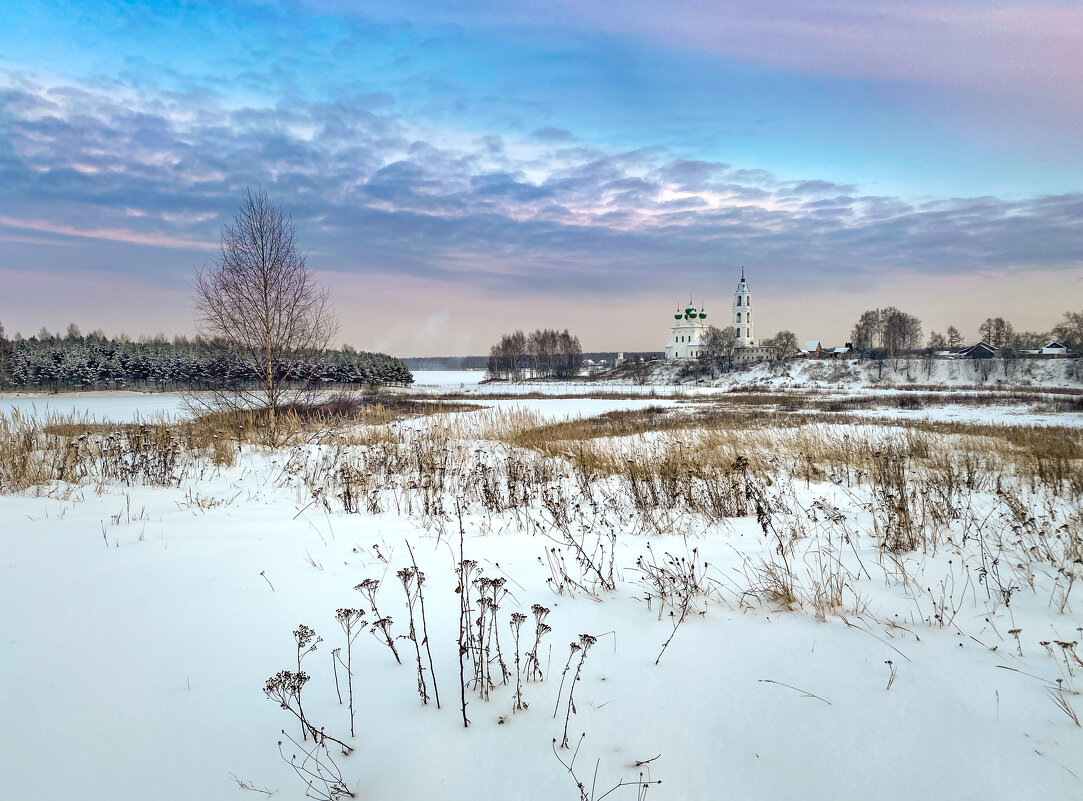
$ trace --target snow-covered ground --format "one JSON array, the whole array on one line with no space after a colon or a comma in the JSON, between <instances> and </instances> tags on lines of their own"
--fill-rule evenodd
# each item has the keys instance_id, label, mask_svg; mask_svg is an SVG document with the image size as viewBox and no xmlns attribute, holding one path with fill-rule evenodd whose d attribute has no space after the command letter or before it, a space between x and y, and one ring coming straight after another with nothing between
<instances>
[{"instance_id":1,"label":"snow-covered ground","mask_svg":"<svg viewBox=\"0 0 1083 801\"><path fill-rule=\"evenodd\" d=\"M535 381L527 380L516 382L501 381L484 383L487 377L486 371L419 371L413 373L415 381L409 391L427 394L439 394L454 393L484 395L586 395L602 393L618 395L670 396L685 394L692 388L671 382L642 385L627 380L585 381Z\"/></svg>"},{"instance_id":2,"label":"snow-covered ground","mask_svg":"<svg viewBox=\"0 0 1083 801\"><path fill-rule=\"evenodd\" d=\"M366 799L577 799L580 791L563 765L586 733L573 766L590 799L639 776L660 781L647 799L1075 798L1083 785L1083 732L1056 701L1083 715L1080 649L1083 603L1075 587L1060 610L1067 579L1050 568L1002 564L996 585L978 557L975 535L887 560L876 548L868 492L824 481L792 484L793 517L778 517L805 532L790 555L805 596L789 609L750 592L780 553L752 516L699 526L693 516L639 518L626 506L575 509L594 529L572 528L577 537L615 531L613 588L583 575L542 505L528 514L468 508L463 518L462 555L508 590L497 611L508 685L494 662L495 684L487 701L467 688L469 729L459 708L459 522L449 497L442 516L404 508L409 488L386 492L379 513L346 514L337 501L322 509L300 481L297 465L339 458L327 445L300 451L247 449L236 466L191 471L175 486L53 486L0 497L0 608L5 609L0 651L0 748L4 799L228 799L268 796L301 799L306 787L279 753L301 755L298 721L263 694L267 678L298 667L294 630L304 623L324 639L304 660L304 710L313 721L357 749L347 758L332 750L347 789ZM347 647L334 610L368 606L354 586L368 578L383 580L377 602L392 626L402 664L367 630L352 646L357 736L337 695L332 649ZM399 571L412 565L408 543L422 572L433 673L442 709L422 704ZM643 563L668 564L696 565L703 589L680 627L646 580ZM550 609L539 659L544 678L521 685L526 709L514 711L515 665L510 613L524 612L521 655L534 638L533 603ZM525 409L549 419L657 405L657 400L522 400L485 403L494 409ZM118 419L170 410L171 396L77 396L91 417ZM818 620L809 599L818 579L835 575L847 583L842 607ZM1038 492L1024 497L1036 516L1072 515L1073 504ZM505 465L505 445L479 440L464 450L480 464ZM994 494L978 492L973 499L989 529L1007 513ZM596 637L574 682L579 651L561 682L570 647L583 633ZM555 589L557 556L588 589ZM555 749L567 719L571 749ZM635 798L636 787L621 787L609 798ZM346 700L345 668L338 665L338 683Z\"/></svg>"},{"instance_id":3,"label":"snow-covered ground","mask_svg":"<svg viewBox=\"0 0 1083 801\"><path fill-rule=\"evenodd\" d=\"M681 371L686 362L653 362L646 365L648 383L659 386L682 385L686 388L727 390L754 387L769 391L801 389L852 391L863 389L889 390L931 386L946 388L1083 388L1083 362L1077 359L1002 359L980 360L912 357L905 359L878 361L847 359L795 359L784 362L757 364L723 374L714 379L681 377ZM614 384L624 386L628 378L619 372Z\"/></svg>"},{"instance_id":4,"label":"snow-covered ground","mask_svg":"<svg viewBox=\"0 0 1083 801\"><path fill-rule=\"evenodd\" d=\"M856 410L850 413L858 417L866 417L884 420L926 420L942 422L983 423L1002 425L1019 425L1083 427L1083 412L1059 412L1043 411L1041 405L1004 403L995 405L930 405L918 409L884 408L865 410Z\"/></svg>"},{"instance_id":5,"label":"snow-covered ground","mask_svg":"<svg viewBox=\"0 0 1083 801\"><path fill-rule=\"evenodd\" d=\"M413 370L414 382L411 388L427 391L447 392L466 391L476 388L479 383L486 379L487 373L483 370L449 370L445 371L429 370Z\"/></svg>"}]
</instances>

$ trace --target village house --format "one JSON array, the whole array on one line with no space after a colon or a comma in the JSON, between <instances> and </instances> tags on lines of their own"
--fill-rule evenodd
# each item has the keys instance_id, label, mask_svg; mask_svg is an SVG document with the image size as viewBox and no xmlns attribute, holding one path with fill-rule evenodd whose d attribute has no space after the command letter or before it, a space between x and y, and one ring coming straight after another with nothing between
<instances>
[{"instance_id":1,"label":"village house","mask_svg":"<svg viewBox=\"0 0 1083 801\"><path fill-rule=\"evenodd\" d=\"M984 341L980 341L972 345L964 348L957 352L957 357L961 358L980 359L993 358L999 355L999 349Z\"/></svg>"},{"instance_id":2,"label":"village house","mask_svg":"<svg viewBox=\"0 0 1083 801\"><path fill-rule=\"evenodd\" d=\"M1063 344L1058 341L1053 340L1038 350L1038 354L1043 356L1058 357L1065 357L1068 353L1068 348Z\"/></svg>"}]
</instances>

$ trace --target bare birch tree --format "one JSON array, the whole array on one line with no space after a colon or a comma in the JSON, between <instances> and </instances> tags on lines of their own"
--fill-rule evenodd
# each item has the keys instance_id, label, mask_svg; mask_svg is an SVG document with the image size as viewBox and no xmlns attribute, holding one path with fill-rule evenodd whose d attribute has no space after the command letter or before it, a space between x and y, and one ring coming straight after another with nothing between
<instances>
[{"instance_id":1,"label":"bare birch tree","mask_svg":"<svg viewBox=\"0 0 1083 801\"><path fill-rule=\"evenodd\" d=\"M200 334L207 340L222 342L243 364L252 377L252 384L235 387L227 394L218 393L218 399L241 406L264 406L268 409L270 437L276 438L276 410L308 386L303 374L298 376L295 367L300 361L317 356L328 347L338 328L326 289L319 285L296 244L293 220L269 200L265 192L248 190L231 223L223 226L219 254L212 264L197 272L194 286L196 319Z\"/></svg>"}]
</instances>

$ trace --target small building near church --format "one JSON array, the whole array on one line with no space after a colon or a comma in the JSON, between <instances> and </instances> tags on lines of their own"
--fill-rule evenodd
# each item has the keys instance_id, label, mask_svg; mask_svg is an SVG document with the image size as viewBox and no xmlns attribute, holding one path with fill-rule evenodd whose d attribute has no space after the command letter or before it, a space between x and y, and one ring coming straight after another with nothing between
<instances>
[{"instance_id":1,"label":"small building near church","mask_svg":"<svg viewBox=\"0 0 1083 801\"><path fill-rule=\"evenodd\" d=\"M1040 355L1056 357L1062 357L1067 355L1068 350L1066 346L1058 341L1054 340L1044 346L1038 351Z\"/></svg>"},{"instance_id":2,"label":"small building near church","mask_svg":"<svg viewBox=\"0 0 1083 801\"><path fill-rule=\"evenodd\" d=\"M957 353L959 358L982 359L992 358L999 355L998 349L983 340L973 345L964 348Z\"/></svg>"}]
</instances>

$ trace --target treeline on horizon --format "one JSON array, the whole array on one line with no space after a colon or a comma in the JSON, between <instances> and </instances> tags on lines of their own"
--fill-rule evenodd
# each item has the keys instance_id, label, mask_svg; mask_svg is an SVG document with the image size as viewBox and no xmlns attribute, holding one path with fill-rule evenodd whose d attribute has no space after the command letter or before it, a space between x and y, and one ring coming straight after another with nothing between
<instances>
[{"instance_id":1,"label":"treeline on horizon","mask_svg":"<svg viewBox=\"0 0 1083 801\"><path fill-rule=\"evenodd\" d=\"M82 337L74 323L63 336L42 329L37 336L7 338L0 324L0 386L15 389L92 389L147 388L160 390L241 387L253 384L257 378L240 356L214 341L178 336L170 340L163 335L132 341L125 337L107 338L99 330ZM345 345L342 350L328 350L312 357L300 356L282 367L283 380L331 385L407 385L413 383L413 375L402 360L383 354L358 351Z\"/></svg>"},{"instance_id":2,"label":"treeline on horizon","mask_svg":"<svg viewBox=\"0 0 1083 801\"><path fill-rule=\"evenodd\" d=\"M566 329L561 332L551 329L539 329L527 335L521 330L502 336L500 341L491 347L487 370L490 377L495 379L520 380L528 374L532 377L565 378L576 376L583 360L580 340Z\"/></svg>"},{"instance_id":3,"label":"treeline on horizon","mask_svg":"<svg viewBox=\"0 0 1083 801\"><path fill-rule=\"evenodd\" d=\"M428 356L426 357L403 357L402 361L412 370L485 370L490 364L490 356ZM627 361L632 362L656 360L664 360L664 351L584 351L581 355L583 361L606 362L612 364L621 353Z\"/></svg>"}]
</instances>

